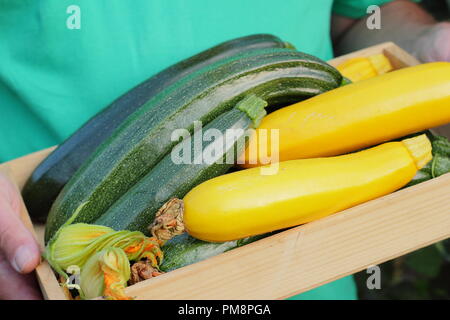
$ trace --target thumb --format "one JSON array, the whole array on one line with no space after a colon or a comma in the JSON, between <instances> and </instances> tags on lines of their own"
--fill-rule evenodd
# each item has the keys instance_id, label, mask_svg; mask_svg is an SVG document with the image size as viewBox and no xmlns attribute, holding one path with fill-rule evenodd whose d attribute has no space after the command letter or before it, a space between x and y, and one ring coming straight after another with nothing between
<instances>
[{"instance_id":1,"label":"thumb","mask_svg":"<svg viewBox=\"0 0 450 320\"><path fill-rule=\"evenodd\" d=\"M20 219L19 215L15 213L11 205L4 197L0 197L0 251L5 255L12 266L17 272L24 273L28 273L35 269L35 267L40 263L40 250L32 233L28 230Z\"/></svg>"}]
</instances>

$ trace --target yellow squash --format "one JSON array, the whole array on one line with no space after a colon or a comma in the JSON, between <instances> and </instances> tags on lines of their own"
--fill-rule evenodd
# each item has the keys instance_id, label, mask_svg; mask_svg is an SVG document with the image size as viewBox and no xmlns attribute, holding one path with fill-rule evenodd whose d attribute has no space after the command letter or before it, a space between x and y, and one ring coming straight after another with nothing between
<instances>
[{"instance_id":1,"label":"yellow squash","mask_svg":"<svg viewBox=\"0 0 450 320\"><path fill-rule=\"evenodd\" d=\"M216 242L227 241L303 224L384 195L392 192L406 185L414 176L418 170L431 160L431 145L425 134L398 142L390 142L360 152L336 157L296 160L288 161L280 163L278 173L271 175L262 175L258 167L225 175L209 180L192 189L184 198L184 224L189 234L201 240Z\"/></svg>"},{"instance_id":2,"label":"yellow squash","mask_svg":"<svg viewBox=\"0 0 450 320\"><path fill-rule=\"evenodd\" d=\"M384 54L377 54L366 57L359 57L350 59L340 64L336 67L341 73L344 76L355 82L375 77L382 74L386 73L392 70L393 68L390 62Z\"/></svg>"},{"instance_id":3,"label":"yellow squash","mask_svg":"<svg viewBox=\"0 0 450 320\"><path fill-rule=\"evenodd\" d=\"M242 167L254 167L276 161L278 153L280 161L338 155L354 151L450 122L450 62L435 62L398 70L370 79L341 87L274 112L265 117L251 139L246 154L246 163ZM279 148L275 146L276 139L271 140L272 129L279 129ZM259 150L259 152L247 152L250 150ZM239 163L244 162L242 155Z\"/></svg>"}]
</instances>

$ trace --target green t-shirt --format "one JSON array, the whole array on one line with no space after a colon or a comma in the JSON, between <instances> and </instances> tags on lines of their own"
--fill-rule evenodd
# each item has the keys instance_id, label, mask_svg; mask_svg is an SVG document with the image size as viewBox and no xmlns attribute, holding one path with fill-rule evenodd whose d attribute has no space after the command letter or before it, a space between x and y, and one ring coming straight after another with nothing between
<instances>
[{"instance_id":1,"label":"green t-shirt","mask_svg":"<svg viewBox=\"0 0 450 320\"><path fill-rule=\"evenodd\" d=\"M369 5L387 2L386 0L336 0L333 6L333 0L235 0L221 1L199 0L50 0L43 1L28 0L0 0L0 163L59 143L77 129L88 119L120 95L157 72L178 61L221 42L241 36L258 33L271 33L295 45L298 49L326 60L332 58L332 47L329 34L331 10L341 15L356 18L364 16ZM330 298L329 291L339 287L342 298L355 298L355 291L351 278L345 278L309 293L309 297ZM78 6L80 15L70 9L71 5Z\"/></svg>"}]
</instances>

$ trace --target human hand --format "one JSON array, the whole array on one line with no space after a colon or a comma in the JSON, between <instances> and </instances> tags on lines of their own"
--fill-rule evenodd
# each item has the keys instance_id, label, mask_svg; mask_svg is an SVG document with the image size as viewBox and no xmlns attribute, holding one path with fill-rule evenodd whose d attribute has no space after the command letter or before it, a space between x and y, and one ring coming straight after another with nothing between
<instances>
[{"instance_id":1,"label":"human hand","mask_svg":"<svg viewBox=\"0 0 450 320\"><path fill-rule=\"evenodd\" d=\"M12 182L4 175L0 171L0 299L28 300L41 298L34 275L28 274L39 264L40 258L40 250L33 235L26 227L20 218L21 198L20 194Z\"/></svg>"},{"instance_id":2,"label":"human hand","mask_svg":"<svg viewBox=\"0 0 450 320\"><path fill-rule=\"evenodd\" d=\"M427 28L417 40L414 48L415 54L417 58L424 62L443 61L450 61L450 22L441 22Z\"/></svg>"}]
</instances>

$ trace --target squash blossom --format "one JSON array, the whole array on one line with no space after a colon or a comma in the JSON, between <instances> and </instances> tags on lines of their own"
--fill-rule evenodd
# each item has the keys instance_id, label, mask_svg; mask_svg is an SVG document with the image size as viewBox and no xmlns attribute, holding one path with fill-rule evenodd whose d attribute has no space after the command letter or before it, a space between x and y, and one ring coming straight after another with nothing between
<instances>
[{"instance_id":1,"label":"squash blossom","mask_svg":"<svg viewBox=\"0 0 450 320\"><path fill-rule=\"evenodd\" d=\"M152 266L157 268L162 261L163 254L160 248L160 244L157 239L146 237L143 233L136 231L116 231L108 227L97 225L93 225L82 223L64 225L50 241L47 245L44 255L56 272L67 278L66 269L71 266L75 265L82 269L90 257L103 249L112 247L122 249L126 255L129 261L137 261L145 258L148 259Z\"/></svg>"},{"instance_id":2,"label":"squash blossom","mask_svg":"<svg viewBox=\"0 0 450 320\"><path fill-rule=\"evenodd\" d=\"M81 271L80 278L80 295L82 299L92 299L101 296L111 300L130 300L130 297L126 296L124 290L130 277L130 267L128 258L125 252L121 248L108 247L95 254L88 259Z\"/></svg>"}]
</instances>

